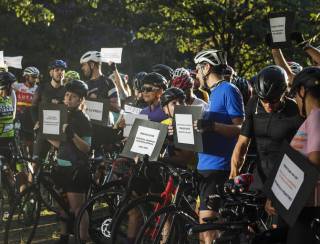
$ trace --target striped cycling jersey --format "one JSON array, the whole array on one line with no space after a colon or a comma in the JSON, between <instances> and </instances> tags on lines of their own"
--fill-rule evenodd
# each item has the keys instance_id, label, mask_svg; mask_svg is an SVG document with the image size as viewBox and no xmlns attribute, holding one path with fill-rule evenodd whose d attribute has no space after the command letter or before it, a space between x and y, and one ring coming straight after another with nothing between
<instances>
[{"instance_id":1,"label":"striped cycling jersey","mask_svg":"<svg viewBox=\"0 0 320 244\"><path fill-rule=\"evenodd\" d=\"M32 99L35 92L38 86L36 85L32 86L34 87L29 87L22 83L15 82L12 86L12 87L15 91L17 99L17 112L21 112L24 108L29 107L31 107L32 103Z\"/></svg>"},{"instance_id":2,"label":"striped cycling jersey","mask_svg":"<svg viewBox=\"0 0 320 244\"><path fill-rule=\"evenodd\" d=\"M13 115L14 111L12 99L12 98L7 96L5 97L0 97L0 138L9 138L14 137Z\"/></svg>"}]
</instances>

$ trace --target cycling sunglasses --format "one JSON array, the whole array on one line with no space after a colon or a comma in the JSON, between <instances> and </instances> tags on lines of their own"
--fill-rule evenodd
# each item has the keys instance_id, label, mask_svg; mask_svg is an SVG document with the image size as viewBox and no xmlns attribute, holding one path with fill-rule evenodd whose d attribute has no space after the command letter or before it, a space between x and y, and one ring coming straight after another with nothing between
<instances>
[{"instance_id":1,"label":"cycling sunglasses","mask_svg":"<svg viewBox=\"0 0 320 244\"><path fill-rule=\"evenodd\" d=\"M159 88L153 87L148 87L144 86L141 88L141 92L154 92L159 90Z\"/></svg>"},{"instance_id":2,"label":"cycling sunglasses","mask_svg":"<svg viewBox=\"0 0 320 244\"><path fill-rule=\"evenodd\" d=\"M265 99L260 99L261 102L271 104L275 104L280 102L280 99L267 100Z\"/></svg>"}]
</instances>

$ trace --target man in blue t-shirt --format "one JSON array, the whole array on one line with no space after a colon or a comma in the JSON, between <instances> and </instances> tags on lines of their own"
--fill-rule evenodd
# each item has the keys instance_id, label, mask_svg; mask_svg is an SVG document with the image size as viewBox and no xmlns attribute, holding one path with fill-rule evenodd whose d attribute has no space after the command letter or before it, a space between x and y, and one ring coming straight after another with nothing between
<instances>
[{"instance_id":1,"label":"man in blue t-shirt","mask_svg":"<svg viewBox=\"0 0 320 244\"><path fill-rule=\"evenodd\" d=\"M206 200L208 196L217 193L217 185L222 187L224 183L228 178L230 171L230 164L232 152L239 134L244 117L244 112L242 96L236 87L222 78L227 65L226 55L223 51L217 50L206 50L197 54L194 60L196 64L197 77L200 81L202 86L209 88L211 92L207 111L203 114L203 119L195 122L196 129L203 133L203 141L204 151L199 154L199 159L197 169L202 176L199 188L200 193L200 211L199 213L200 223L204 223L203 218L211 217L215 216L218 209L209 210L206 205ZM208 231L203 233L204 243L210 243L217 238L217 231Z\"/></svg>"}]
</instances>

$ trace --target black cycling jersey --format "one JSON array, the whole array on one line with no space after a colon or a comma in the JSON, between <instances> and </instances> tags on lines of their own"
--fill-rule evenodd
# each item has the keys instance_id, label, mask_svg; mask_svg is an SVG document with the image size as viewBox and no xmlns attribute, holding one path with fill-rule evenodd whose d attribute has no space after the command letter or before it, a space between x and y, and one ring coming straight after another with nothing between
<instances>
[{"instance_id":1,"label":"black cycling jersey","mask_svg":"<svg viewBox=\"0 0 320 244\"><path fill-rule=\"evenodd\" d=\"M114 83L112 80L102 75L97 79L88 81L87 83L89 91L88 92L88 96L89 98L91 94L95 94L97 97L98 98L117 98L118 96L118 92Z\"/></svg>"},{"instance_id":2,"label":"black cycling jersey","mask_svg":"<svg viewBox=\"0 0 320 244\"><path fill-rule=\"evenodd\" d=\"M283 140L290 141L304 120L300 117L298 108L295 102L289 98L285 98L281 105L280 109L277 112L267 113L262 106L257 96L255 96L249 100L246 109L245 121L243 123L240 134L249 138L255 139L259 160L257 168L263 182L265 178L269 174L276 162L279 162L279 160L282 155L280 148Z\"/></svg>"},{"instance_id":3,"label":"black cycling jersey","mask_svg":"<svg viewBox=\"0 0 320 244\"><path fill-rule=\"evenodd\" d=\"M55 103L55 99L56 101L57 99L58 103L63 103L64 97L66 91L64 86L61 86L57 88L55 88L51 85L51 81L47 83L41 83L35 92L32 103L31 111L34 122L38 121L39 117L38 118L39 114L38 108L39 110L39 105L42 104Z\"/></svg>"},{"instance_id":4,"label":"black cycling jersey","mask_svg":"<svg viewBox=\"0 0 320 244\"><path fill-rule=\"evenodd\" d=\"M75 133L89 144L91 144L91 131L92 129L89 117L86 114L79 110L75 110L77 111L72 111L68 112L68 125L72 126ZM72 164L85 163L88 159L88 155L80 151L75 145L72 141L67 140L67 141L61 143L58 150L58 164L60 159L61 160L67 161Z\"/></svg>"}]
</instances>

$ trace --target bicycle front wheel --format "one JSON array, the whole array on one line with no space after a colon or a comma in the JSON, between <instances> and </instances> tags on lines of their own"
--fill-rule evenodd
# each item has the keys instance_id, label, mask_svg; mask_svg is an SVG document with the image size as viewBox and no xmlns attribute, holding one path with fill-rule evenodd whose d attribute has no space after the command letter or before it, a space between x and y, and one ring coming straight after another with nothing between
<instances>
[{"instance_id":1,"label":"bicycle front wheel","mask_svg":"<svg viewBox=\"0 0 320 244\"><path fill-rule=\"evenodd\" d=\"M184 212L182 209L178 208L173 205L171 205L161 209L150 216L150 217L140 230L136 239L135 244L142 244L146 243L151 244L194 244L199 243L198 235L194 235L188 236L187 233L188 226L197 223L197 219Z\"/></svg>"},{"instance_id":2,"label":"bicycle front wheel","mask_svg":"<svg viewBox=\"0 0 320 244\"><path fill-rule=\"evenodd\" d=\"M39 220L41 209L41 201L39 197L38 192L34 187L30 187L25 190L14 199L12 204L10 208L8 219L5 226L4 241L5 244L10 243L31 243L34 237Z\"/></svg>"}]
</instances>

